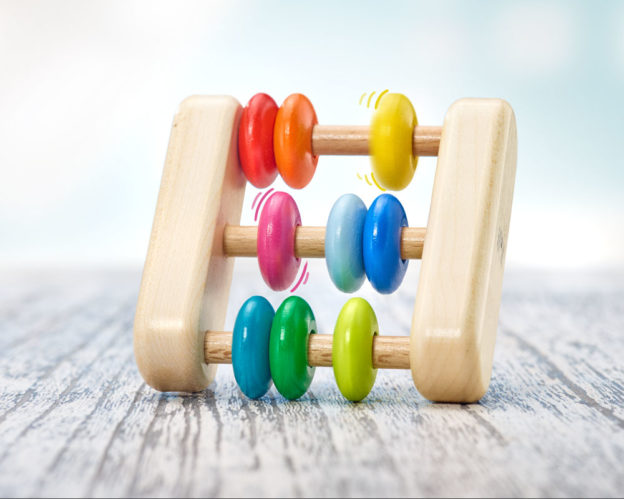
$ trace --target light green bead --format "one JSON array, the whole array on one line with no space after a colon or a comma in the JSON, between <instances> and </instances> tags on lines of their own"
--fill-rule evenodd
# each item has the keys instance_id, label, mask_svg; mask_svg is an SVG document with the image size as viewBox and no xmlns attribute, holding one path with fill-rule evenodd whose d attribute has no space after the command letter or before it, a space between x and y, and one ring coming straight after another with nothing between
<instances>
[{"instance_id":1,"label":"light green bead","mask_svg":"<svg viewBox=\"0 0 624 499\"><path fill-rule=\"evenodd\" d=\"M368 395L372 388L376 378L377 370L373 368L372 356L373 348L373 337L378 334L378 325L376 315L368 302L361 298L353 298L346 302L341 311L336 322L333 339L332 357L334 374L338 387L345 398L351 401L360 401Z\"/></svg>"}]
</instances>

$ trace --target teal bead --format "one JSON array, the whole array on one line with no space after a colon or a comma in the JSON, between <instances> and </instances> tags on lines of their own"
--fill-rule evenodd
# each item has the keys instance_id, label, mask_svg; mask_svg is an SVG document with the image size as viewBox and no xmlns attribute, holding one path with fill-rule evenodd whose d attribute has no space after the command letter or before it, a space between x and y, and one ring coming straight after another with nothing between
<instances>
[{"instance_id":1,"label":"teal bead","mask_svg":"<svg viewBox=\"0 0 624 499\"><path fill-rule=\"evenodd\" d=\"M268 391L272 384L269 360L269 338L274 315L274 309L265 297L253 296L244 303L237 316L232 337L232 363L235 378L240 389L248 398L255 399L261 397Z\"/></svg>"}]
</instances>

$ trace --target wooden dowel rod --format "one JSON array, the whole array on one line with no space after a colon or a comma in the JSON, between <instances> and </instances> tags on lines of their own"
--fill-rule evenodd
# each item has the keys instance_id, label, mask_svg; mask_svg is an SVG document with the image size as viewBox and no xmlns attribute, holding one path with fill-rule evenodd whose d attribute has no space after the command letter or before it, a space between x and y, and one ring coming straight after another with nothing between
<instances>
[{"instance_id":1,"label":"wooden dowel rod","mask_svg":"<svg viewBox=\"0 0 624 499\"><path fill-rule=\"evenodd\" d=\"M410 369L409 352L409 337L405 336L378 336L373 337L373 367L385 369ZM328 367L332 367L332 350L333 336L329 334L315 334L310 336L308 344L308 361L311 366Z\"/></svg>"},{"instance_id":2,"label":"wooden dowel rod","mask_svg":"<svg viewBox=\"0 0 624 499\"><path fill-rule=\"evenodd\" d=\"M232 362L231 350L232 342L232 332L218 331L206 331L204 342L204 350L205 362L209 364L231 364Z\"/></svg>"},{"instance_id":3,"label":"wooden dowel rod","mask_svg":"<svg viewBox=\"0 0 624 499\"><path fill-rule=\"evenodd\" d=\"M314 155L366 155L370 154L369 145L369 126L339 126L317 125L313 128L312 141L312 147ZM418 126L414 128L413 141L413 155L418 156L438 156L442 126Z\"/></svg>"},{"instance_id":4,"label":"wooden dowel rod","mask_svg":"<svg viewBox=\"0 0 624 499\"><path fill-rule=\"evenodd\" d=\"M224 230L223 246L224 254L231 257L257 257L257 226L226 226ZM325 242L325 227L309 227L301 226L296 228L295 239L295 255L300 258L321 258L325 256L324 250ZM401 242L401 258L406 259L421 259L426 229L413 227L406 227L402 229Z\"/></svg>"},{"instance_id":5,"label":"wooden dowel rod","mask_svg":"<svg viewBox=\"0 0 624 499\"><path fill-rule=\"evenodd\" d=\"M382 336L378 335L373 338L373 367L384 369L410 369L409 350L409 336ZM207 331L205 335L204 348L205 362L209 364L231 364L231 353L232 333L221 331ZM310 366L325 367L332 367L332 346L333 336L328 334L315 334L310 336L308 344L308 362Z\"/></svg>"}]
</instances>

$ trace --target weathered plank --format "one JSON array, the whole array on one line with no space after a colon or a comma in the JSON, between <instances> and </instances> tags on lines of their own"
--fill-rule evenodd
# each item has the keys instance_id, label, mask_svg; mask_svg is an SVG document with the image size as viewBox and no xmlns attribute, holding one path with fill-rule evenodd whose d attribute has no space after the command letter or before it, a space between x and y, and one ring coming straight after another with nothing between
<instances>
[{"instance_id":1,"label":"weathered plank","mask_svg":"<svg viewBox=\"0 0 624 499\"><path fill-rule=\"evenodd\" d=\"M299 402L286 402L273 389L261 401L250 401L239 395L229 365L220 368L214 385L197 395L159 394L143 384L134 364L131 327L139 279L139 272L104 272L40 273L4 272L0 281L0 496L169 496L173 495L266 496L364 496L463 495L514 496L621 495L624 490L624 335L624 280L621 275L579 277L575 275L507 273L492 383L481 403L473 405L430 404L416 392L408 371L382 371L370 396L360 405L343 401L329 369L319 368L311 389ZM348 298L331 288L322 265L311 264L312 277L301 293L313 306L321 332L330 332L341 305ZM408 334L415 289L407 287L390 298L362 290L376 310L383 334ZM276 306L285 294L268 294L252 261L237 263L227 321L229 328L242 301L252 293L266 294Z\"/></svg>"}]
</instances>

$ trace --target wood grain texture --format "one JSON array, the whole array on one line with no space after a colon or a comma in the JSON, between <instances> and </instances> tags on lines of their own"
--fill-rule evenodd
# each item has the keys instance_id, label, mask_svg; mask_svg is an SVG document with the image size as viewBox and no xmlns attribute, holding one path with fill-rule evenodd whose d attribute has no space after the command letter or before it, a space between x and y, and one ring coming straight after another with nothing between
<instances>
[{"instance_id":1,"label":"wood grain texture","mask_svg":"<svg viewBox=\"0 0 624 499\"><path fill-rule=\"evenodd\" d=\"M226 226L224 231L223 244L223 254L233 257L257 257L257 226ZM325 258L325 227L298 226L295 232L295 255L299 258ZM415 227L404 227L401 232L401 258L406 259L420 259L422 255L426 229Z\"/></svg>"},{"instance_id":2,"label":"wood grain texture","mask_svg":"<svg viewBox=\"0 0 624 499\"><path fill-rule=\"evenodd\" d=\"M237 137L241 106L234 98L226 96L194 96L183 100L174 118L138 300L134 325L134 342L137 365L149 385L162 391L198 391L204 389L214 378L216 367L204 364L203 343L205 329L223 329L234 261L223 255L223 233L225 225L239 225L246 181L238 162Z\"/></svg>"},{"instance_id":3,"label":"wood grain texture","mask_svg":"<svg viewBox=\"0 0 624 499\"><path fill-rule=\"evenodd\" d=\"M299 402L287 402L273 389L258 402L241 397L229 367L222 366L209 389L194 395L161 394L146 386L133 362L132 325L140 271L66 272L3 272L0 278L0 496L346 496L621 496L624 485L624 363L624 274L550 274L507 270L491 386L481 402L473 405L432 404L419 395L406 371L380 371L370 396L358 405L342 400L330 369L318 368L310 390ZM393 334L409 334L414 288L407 285L390 297L375 294L365 286L360 293L373 303L381 327ZM263 294L278 303L264 285L254 262L244 260L236 264L226 326L230 327L238 307L250 294ZM320 325L329 327L347 296L330 290L329 278L316 272L305 290Z\"/></svg>"},{"instance_id":4,"label":"wood grain texture","mask_svg":"<svg viewBox=\"0 0 624 499\"><path fill-rule=\"evenodd\" d=\"M460 99L449 108L444 123L423 252L421 272L415 303L411 334L411 364L414 381L420 393L429 399L441 402L473 402L479 400L489 386L497 327L517 160L517 142L515 116L508 103L499 99Z\"/></svg>"},{"instance_id":5,"label":"wood grain texture","mask_svg":"<svg viewBox=\"0 0 624 499\"><path fill-rule=\"evenodd\" d=\"M399 336L388 336L376 335L373 339L372 359L374 368L389 369L410 369L409 350L409 337ZM232 364L232 331L207 331L204 344L205 360L207 364ZM310 335L308 343L308 365L315 367L330 367L334 364L332 359L333 333Z\"/></svg>"},{"instance_id":6,"label":"wood grain texture","mask_svg":"<svg viewBox=\"0 0 624 499\"><path fill-rule=\"evenodd\" d=\"M373 367L379 369L409 369L409 337L403 336L386 336L378 335L373 338ZM329 367L333 366L333 357L332 350L333 338L332 334L315 334L310 336L308 344L308 362L310 366Z\"/></svg>"},{"instance_id":7,"label":"wood grain texture","mask_svg":"<svg viewBox=\"0 0 624 499\"><path fill-rule=\"evenodd\" d=\"M313 130L312 140L313 154L318 155L366 155L370 154L369 141L370 130L368 126L344 126L316 125ZM442 126L416 126L413 135L413 155L418 156L437 156L439 148Z\"/></svg>"}]
</instances>

